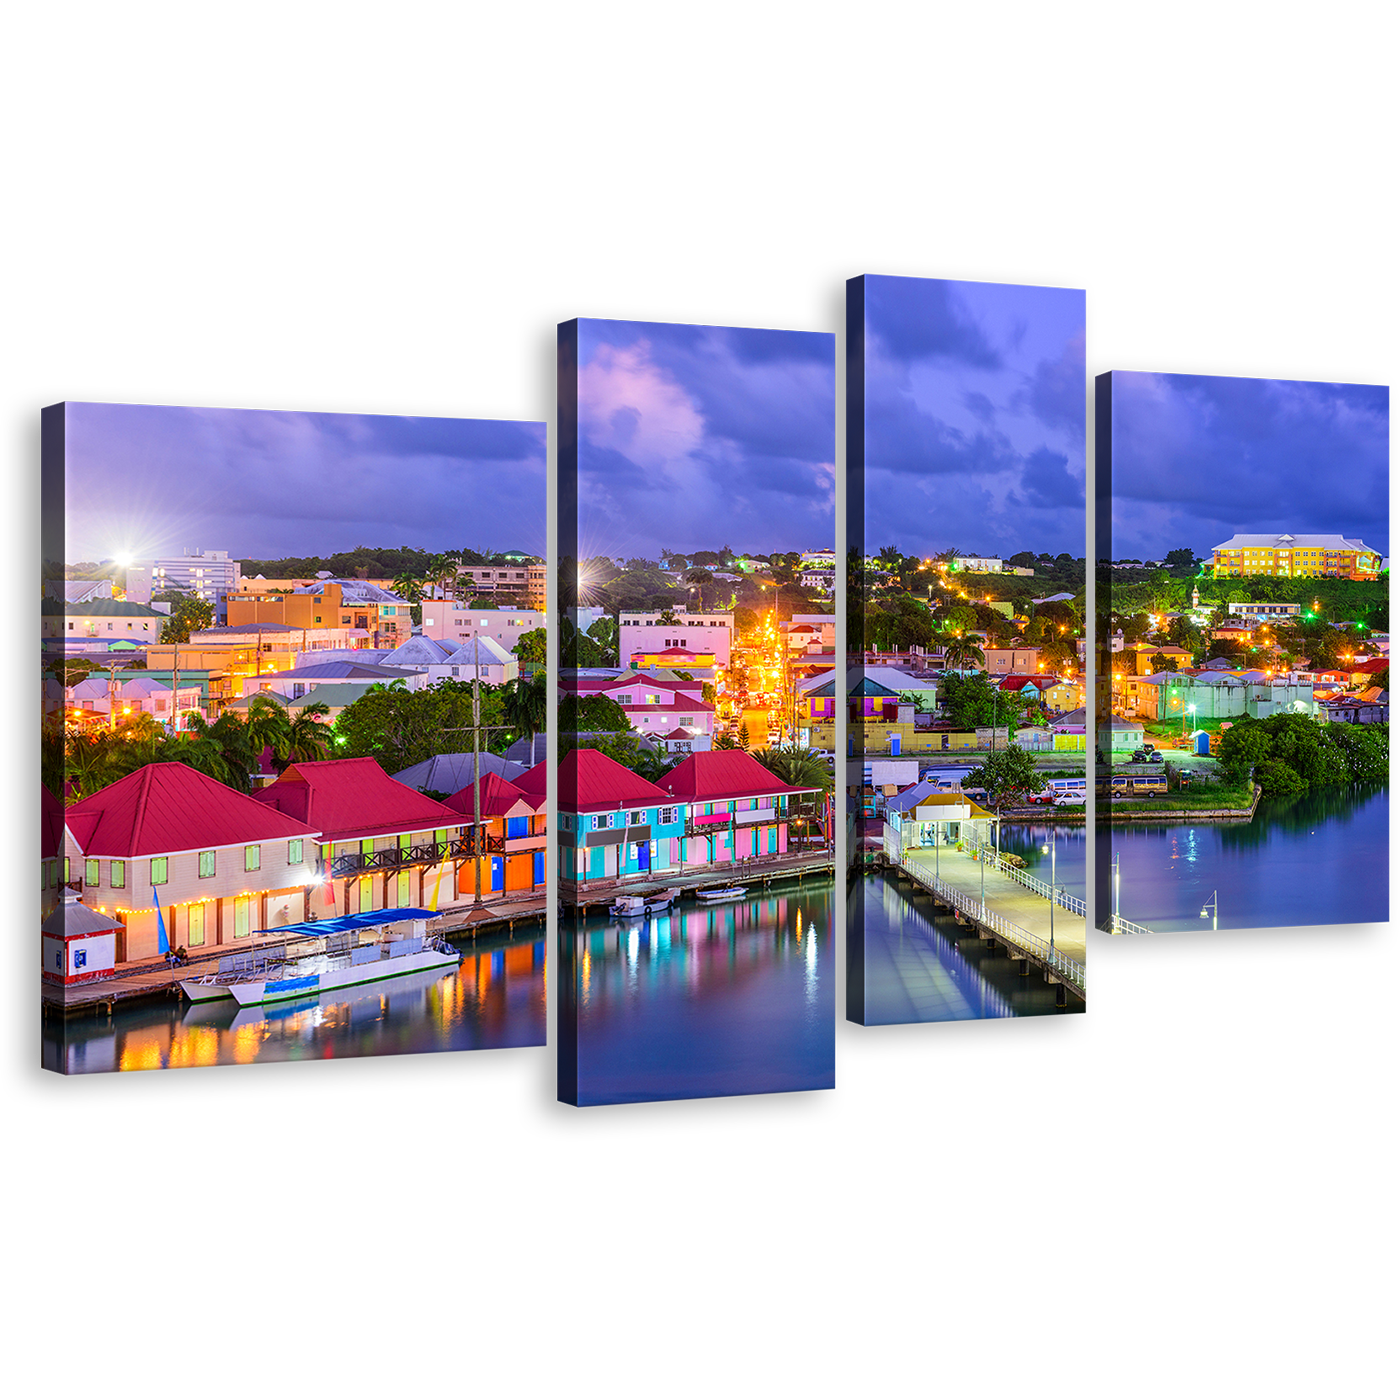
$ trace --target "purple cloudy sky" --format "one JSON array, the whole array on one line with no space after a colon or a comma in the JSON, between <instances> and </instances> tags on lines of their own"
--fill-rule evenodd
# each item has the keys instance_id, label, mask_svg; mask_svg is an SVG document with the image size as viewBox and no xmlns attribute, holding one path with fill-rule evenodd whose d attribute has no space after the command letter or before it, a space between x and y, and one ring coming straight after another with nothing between
<instances>
[{"instance_id":1,"label":"purple cloudy sky","mask_svg":"<svg viewBox=\"0 0 1400 1400\"><path fill-rule=\"evenodd\" d=\"M1084 556L1085 508L1085 292L1078 290L900 277L866 276L866 543L870 553L890 543L911 554L927 555L952 546L967 554L1008 556L1023 550Z\"/></svg>"},{"instance_id":2,"label":"purple cloudy sky","mask_svg":"<svg viewBox=\"0 0 1400 1400\"><path fill-rule=\"evenodd\" d=\"M1115 558L1159 558L1170 549L1189 545L1202 557L1235 533L1337 533L1388 555L1389 420L1387 387L1316 382L1127 372L1113 372L1113 551Z\"/></svg>"},{"instance_id":3,"label":"purple cloudy sky","mask_svg":"<svg viewBox=\"0 0 1400 1400\"><path fill-rule=\"evenodd\" d=\"M597 320L579 321L579 545L581 554L656 557L662 547L681 552L722 548L765 553L834 546L835 338L832 334Z\"/></svg>"},{"instance_id":4,"label":"purple cloudy sky","mask_svg":"<svg viewBox=\"0 0 1400 1400\"><path fill-rule=\"evenodd\" d=\"M543 554L545 547L545 424L528 422L72 403L67 406L67 557L71 560L179 555L186 549L227 549L233 557L268 558L329 554L358 547L517 549Z\"/></svg>"}]
</instances>

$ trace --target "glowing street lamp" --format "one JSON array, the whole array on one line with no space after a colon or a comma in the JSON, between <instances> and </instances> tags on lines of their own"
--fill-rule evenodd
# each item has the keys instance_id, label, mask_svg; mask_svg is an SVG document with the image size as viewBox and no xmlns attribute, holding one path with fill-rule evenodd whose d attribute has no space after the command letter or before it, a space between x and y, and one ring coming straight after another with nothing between
<instances>
[{"instance_id":1,"label":"glowing street lamp","mask_svg":"<svg viewBox=\"0 0 1400 1400\"><path fill-rule=\"evenodd\" d=\"M1212 925L1213 931L1218 930L1218 889L1212 892L1212 899L1207 901L1200 911L1200 918L1206 918L1208 909L1211 911Z\"/></svg>"}]
</instances>

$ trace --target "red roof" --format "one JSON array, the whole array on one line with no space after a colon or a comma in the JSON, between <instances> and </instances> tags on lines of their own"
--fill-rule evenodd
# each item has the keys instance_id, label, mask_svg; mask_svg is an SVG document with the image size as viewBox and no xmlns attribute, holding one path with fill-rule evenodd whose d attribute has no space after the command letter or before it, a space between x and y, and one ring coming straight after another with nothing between
<instances>
[{"instance_id":1,"label":"red roof","mask_svg":"<svg viewBox=\"0 0 1400 1400\"><path fill-rule=\"evenodd\" d=\"M697 680L685 681L656 676L649 670L628 671L619 676L584 676L562 677L559 683L562 692L580 694L606 692L615 689L624 689L641 685L676 691L699 688L703 683Z\"/></svg>"},{"instance_id":2,"label":"red roof","mask_svg":"<svg viewBox=\"0 0 1400 1400\"><path fill-rule=\"evenodd\" d=\"M522 804L533 813L537 804L518 787L491 771L482 775L480 799L480 812L482 817L503 817L512 813L514 809ZM475 799L471 783L444 800L444 805L473 819L475 814Z\"/></svg>"},{"instance_id":3,"label":"red roof","mask_svg":"<svg viewBox=\"0 0 1400 1400\"><path fill-rule=\"evenodd\" d=\"M589 812L618 809L635 804L652 804L669 801L670 793L642 778L623 765L594 749L579 748L570 751L559 764L558 797L560 809L572 812Z\"/></svg>"},{"instance_id":4,"label":"red roof","mask_svg":"<svg viewBox=\"0 0 1400 1400\"><path fill-rule=\"evenodd\" d=\"M668 794L677 799L687 801L729 800L738 798L816 790L793 788L785 784L744 750L715 750L693 754L663 776L662 785Z\"/></svg>"},{"instance_id":5,"label":"red roof","mask_svg":"<svg viewBox=\"0 0 1400 1400\"><path fill-rule=\"evenodd\" d=\"M638 650L631 653L631 657L646 656L652 656L662 659L677 660L681 658L697 658L703 656L711 656L715 654L714 649L671 647L659 651L643 650Z\"/></svg>"},{"instance_id":6,"label":"red roof","mask_svg":"<svg viewBox=\"0 0 1400 1400\"><path fill-rule=\"evenodd\" d=\"M655 703L622 705L621 708L626 712L645 713L649 712L664 713L685 711L692 713L714 713L715 706L696 699L674 700L665 704Z\"/></svg>"},{"instance_id":7,"label":"red roof","mask_svg":"<svg viewBox=\"0 0 1400 1400\"><path fill-rule=\"evenodd\" d=\"M288 767L276 781L254 794L255 800L317 827L326 843L459 826L463 823L458 812L391 778L373 758L361 758L298 763Z\"/></svg>"},{"instance_id":8,"label":"red roof","mask_svg":"<svg viewBox=\"0 0 1400 1400\"><path fill-rule=\"evenodd\" d=\"M1027 684L1033 684L1039 689L1048 689L1059 683L1058 677L1041 675L1019 674L1012 674L1003 678L999 689L1008 691L1015 690L1023 690Z\"/></svg>"},{"instance_id":9,"label":"red roof","mask_svg":"<svg viewBox=\"0 0 1400 1400\"><path fill-rule=\"evenodd\" d=\"M271 810L255 798L236 791L182 763L167 762L148 765L71 806L66 812L67 827L85 856L127 858L174 853L319 834L319 829L294 816Z\"/></svg>"},{"instance_id":10,"label":"red roof","mask_svg":"<svg viewBox=\"0 0 1400 1400\"><path fill-rule=\"evenodd\" d=\"M1350 667L1351 673L1379 674L1389 668L1389 658L1383 656L1370 659L1364 662L1355 664Z\"/></svg>"},{"instance_id":11,"label":"red roof","mask_svg":"<svg viewBox=\"0 0 1400 1400\"><path fill-rule=\"evenodd\" d=\"M546 797L548 761L543 760L512 781L516 787L530 798L537 810Z\"/></svg>"}]
</instances>

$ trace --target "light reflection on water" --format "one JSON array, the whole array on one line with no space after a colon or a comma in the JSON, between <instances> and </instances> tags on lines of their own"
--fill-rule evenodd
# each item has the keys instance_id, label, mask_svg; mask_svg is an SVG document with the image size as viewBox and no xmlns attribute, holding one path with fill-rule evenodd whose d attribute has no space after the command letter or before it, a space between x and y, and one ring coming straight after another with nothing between
<instances>
[{"instance_id":1,"label":"light reflection on water","mask_svg":"<svg viewBox=\"0 0 1400 1400\"><path fill-rule=\"evenodd\" d=\"M242 1010L232 1000L194 1004L171 999L118 1008L110 1020L93 1014L43 1018L43 1063L70 1073L171 1068L543 1045L545 1041L545 939L539 937L472 952L470 942L460 945L469 951L455 971L428 970L304 1001Z\"/></svg>"},{"instance_id":2,"label":"light reflection on water","mask_svg":"<svg viewBox=\"0 0 1400 1400\"><path fill-rule=\"evenodd\" d=\"M1129 824L1100 827L1101 859L1110 864L1115 851L1120 857L1119 911L1124 919L1161 932L1220 930L1384 921L1389 918L1389 822L1388 785L1367 784L1318 790L1292 799L1262 800L1252 821L1187 824ZM1199 913L1218 891L1218 924Z\"/></svg>"},{"instance_id":3,"label":"light reflection on water","mask_svg":"<svg viewBox=\"0 0 1400 1400\"><path fill-rule=\"evenodd\" d=\"M576 1008L580 1103L592 1104L731 1095L833 1087L834 1082L833 883L830 878L708 908L686 900L662 916L620 921L598 915L580 924L566 921L561 931L566 998L561 1010L561 1034L566 1034L571 1006Z\"/></svg>"},{"instance_id":4,"label":"light reflection on water","mask_svg":"<svg viewBox=\"0 0 1400 1400\"><path fill-rule=\"evenodd\" d=\"M1059 1005L1058 994L1037 972L1023 970L999 949L991 949L966 926L959 926L950 910L935 914L933 898L916 886L900 885L892 874L873 871L863 875L851 898L862 899L865 1025L910 1024L1035 1015L1073 1014L1084 1010L1084 1002L1070 995ZM1064 865L1057 858L1057 883L1066 884ZM1079 869L1082 873L1082 832Z\"/></svg>"}]
</instances>

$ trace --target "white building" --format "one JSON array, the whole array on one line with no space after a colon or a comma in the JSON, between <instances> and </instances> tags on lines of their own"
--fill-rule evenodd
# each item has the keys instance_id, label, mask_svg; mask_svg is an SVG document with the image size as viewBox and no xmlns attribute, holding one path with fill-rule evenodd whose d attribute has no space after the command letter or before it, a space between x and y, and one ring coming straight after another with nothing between
<instances>
[{"instance_id":1,"label":"white building","mask_svg":"<svg viewBox=\"0 0 1400 1400\"><path fill-rule=\"evenodd\" d=\"M465 642L438 664L428 666L425 671L430 681L434 683L445 680L468 682L478 679L484 684L500 685L519 677L519 661L490 637L482 636Z\"/></svg>"},{"instance_id":2,"label":"white building","mask_svg":"<svg viewBox=\"0 0 1400 1400\"><path fill-rule=\"evenodd\" d=\"M678 620L673 623L661 621L662 613L656 610L644 612L624 612L619 614L619 658L624 661L635 654L655 655L672 648L680 648L695 653L713 653L716 667L727 667L731 657L733 625L732 612L692 613L680 606L669 611Z\"/></svg>"},{"instance_id":3,"label":"white building","mask_svg":"<svg viewBox=\"0 0 1400 1400\"><path fill-rule=\"evenodd\" d=\"M1299 617L1302 610L1302 603L1276 602L1229 602L1228 611L1230 615L1243 617L1260 622L1269 622Z\"/></svg>"},{"instance_id":4,"label":"white building","mask_svg":"<svg viewBox=\"0 0 1400 1400\"><path fill-rule=\"evenodd\" d=\"M422 635L440 643L456 646L480 637L490 639L510 655L526 632L546 627L546 613L531 609L495 608L466 608L462 603L450 600L424 600L422 604Z\"/></svg>"},{"instance_id":5,"label":"white building","mask_svg":"<svg viewBox=\"0 0 1400 1400\"><path fill-rule=\"evenodd\" d=\"M791 627L808 626L820 634L820 641L824 650L835 650L836 618L831 614L793 614L791 619Z\"/></svg>"},{"instance_id":6,"label":"white building","mask_svg":"<svg viewBox=\"0 0 1400 1400\"><path fill-rule=\"evenodd\" d=\"M1003 561L998 557L960 556L953 561L956 571L984 573L1000 573L1003 569Z\"/></svg>"},{"instance_id":7,"label":"white building","mask_svg":"<svg viewBox=\"0 0 1400 1400\"><path fill-rule=\"evenodd\" d=\"M805 568L834 571L836 564L836 557L834 549L818 549L803 552L800 557L800 565Z\"/></svg>"},{"instance_id":8,"label":"white building","mask_svg":"<svg viewBox=\"0 0 1400 1400\"><path fill-rule=\"evenodd\" d=\"M119 680L108 674L98 673L68 689L67 697L70 707L106 714L111 714L114 691L117 716L124 718L139 713L146 713L164 724L172 720L172 691L170 685L146 676L128 674ZM199 684L180 685L178 694L180 715L192 710L202 712L202 692Z\"/></svg>"},{"instance_id":9,"label":"white building","mask_svg":"<svg viewBox=\"0 0 1400 1400\"><path fill-rule=\"evenodd\" d=\"M241 576L239 560L230 559L226 550L186 550L183 556L139 561L128 566L126 591L127 601L149 604L154 595L173 588L189 593L211 604L216 622L227 622L226 594L239 589Z\"/></svg>"}]
</instances>

